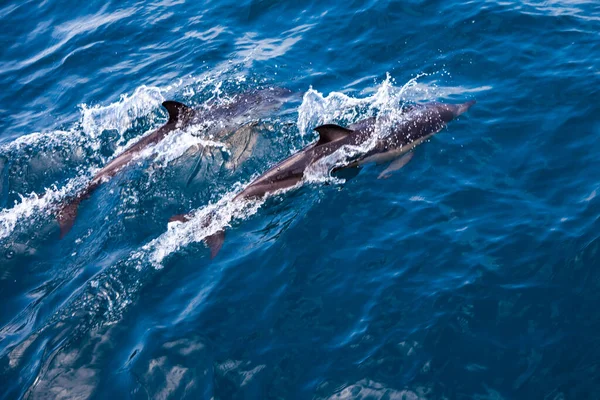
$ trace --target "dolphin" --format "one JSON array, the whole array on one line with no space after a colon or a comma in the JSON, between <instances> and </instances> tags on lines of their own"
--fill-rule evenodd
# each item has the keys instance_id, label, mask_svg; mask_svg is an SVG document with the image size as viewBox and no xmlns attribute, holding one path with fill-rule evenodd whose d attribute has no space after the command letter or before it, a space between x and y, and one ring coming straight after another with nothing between
<instances>
[{"instance_id":1,"label":"dolphin","mask_svg":"<svg viewBox=\"0 0 600 400\"><path fill-rule=\"evenodd\" d=\"M451 121L468 110L476 102L472 100L461 104L448 104L433 102L408 108L399 121L389 121L392 125L387 135L379 137L376 132L377 120L373 118L362 120L347 127L331 124L320 125L314 129L319 135L318 140L274 166L249 184L246 188L234 197L233 201L260 198L270 193L294 187L302 180L310 167L344 147L365 145L371 140L375 140L364 153L357 155L343 165L334 167L332 172L373 162L380 163L392 161L390 165L379 177L386 177L391 172L404 166L411 156L410 150L440 131ZM204 239L211 251L211 259L217 255L224 241L224 230L220 231ZM170 221L185 222L192 218L189 213L173 216ZM210 215L205 223L210 224Z\"/></svg>"},{"instance_id":2,"label":"dolphin","mask_svg":"<svg viewBox=\"0 0 600 400\"><path fill-rule=\"evenodd\" d=\"M137 155L150 146L158 143L174 130L181 129L194 125L200 125L206 136L216 140L225 138L231 141L232 132L247 123L248 119L259 118L282 105L293 93L288 89L273 87L265 89L257 89L242 93L234 97L233 101L225 104L220 104L215 100L209 101L203 108L193 109L182 103L175 101L166 101L161 104L168 112L169 119L164 125L136 142L98 171L84 189L59 207L57 218L60 228L60 238L64 237L71 229L75 221L80 203L87 198L103 183L107 181L126 167Z\"/></svg>"}]
</instances>

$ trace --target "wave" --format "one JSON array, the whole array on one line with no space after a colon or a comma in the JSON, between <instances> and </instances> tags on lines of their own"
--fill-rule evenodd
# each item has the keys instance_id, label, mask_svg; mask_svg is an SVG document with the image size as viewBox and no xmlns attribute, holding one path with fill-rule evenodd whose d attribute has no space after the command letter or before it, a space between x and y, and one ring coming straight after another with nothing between
<instances>
[{"instance_id":1,"label":"wave","mask_svg":"<svg viewBox=\"0 0 600 400\"><path fill-rule=\"evenodd\" d=\"M112 265L105 268L87 282L72 299L53 319L64 320L78 310L87 318L98 312L104 313L100 320L106 323L119 319L122 312L134 299L146 280L144 276L153 274L164 267L165 262L169 257L194 243L202 242L205 238L236 223L255 215L264 203L265 199L250 201L232 201L235 196L249 184L250 180L236 183L220 199L192 211L190 220L184 223L174 222L169 224L167 230ZM334 121L348 125L362 118L385 116L378 125L379 135L386 134L386 123L403 116L397 105L429 99L436 87L419 83L420 75L400 86L395 86L392 78L388 76L368 96L360 98L333 91L326 96L311 87L305 94L296 119L297 134L303 147L312 140L309 130L319 124ZM107 128L117 131L120 145L113 151L113 156L124 150L133 140L139 140L139 136L127 140L127 131L136 124L136 119L153 114L152 121L162 118L155 112L163 97L161 88L141 87L129 96L123 96L117 103L104 107L82 107L82 123L85 127L78 132L85 144L96 148ZM53 206L81 188L97 167L89 167L83 174L69 180L61 187L50 187L40 196L33 193L25 197L14 207L0 211L0 239L8 236L20 222L51 212ZM224 144L204 138L199 133L197 126L173 134L157 145L141 153L140 158L153 158L153 162L160 167L166 166L194 146L212 146L228 152ZM355 148L342 148L309 171L304 182L313 183L327 180L338 184L330 175L331 168L346 159L369 149L370 142ZM21 139L21 145L11 144L10 150L15 151L24 146L54 146L62 140L69 144L72 138L62 134L50 135L56 143L42 144L44 136L31 136ZM211 95L226 98L221 91L222 85L212 85ZM152 129L147 129L144 134L150 133Z\"/></svg>"},{"instance_id":2,"label":"wave","mask_svg":"<svg viewBox=\"0 0 600 400\"><path fill-rule=\"evenodd\" d=\"M77 176L68 179L62 184L56 183L37 191L22 195L16 195L20 198L12 207L0 210L0 239L4 239L12 233L19 223L30 225L43 217L47 217L53 212L56 205L83 188L87 182L106 160L101 151L103 147L111 146L102 135L105 131L112 131L118 134L116 155L124 149L125 133L134 126L136 120L151 114L163 100L160 88L142 86L131 95L124 95L118 102L105 106L88 107L82 104L80 122L67 130L58 130L42 133L38 132L20 137L12 142L0 146L0 155L10 160L26 161L29 154L62 154L66 169L70 159L75 158L85 162L84 167L76 167Z\"/></svg>"},{"instance_id":3,"label":"wave","mask_svg":"<svg viewBox=\"0 0 600 400\"><path fill-rule=\"evenodd\" d=\"M233 201L234 197L249 184L250 180L244 183L239 181L218 200L190 212L191 219L185 223L177 222L170 223L166 231L132 252L127 256L114 264L105 268L86 283L67 305L61 308L44 329L49 329L56 324L60 325L66 321L74 321L74 316L79 315L81 319L77 324L78 329L88 330L93 321L100 321L104 324L113 323L120 319L123 312L136 298L144 285L159 271L164 267L168 258L194 243L202 242L205 238L253 216L258 212L268 196L259 200ZM323 122L335 115L342 119L364 118L377 110L396 109L398 99L415 98L410 92L416 85L416 79L410 81L401 87L395 87L389 77L375 90L373 95L363 98L355 98L339 93L334 93L324 96L313 89L306 93L299 109L297 121L299 135L310 141L306 134L301 134L305 122L307 127L303 132L308 132L308 127ZM204 143L185 131L181 136L173 136L172 142L164 142L164 148L157 149L159 154L156 159L168 163L170 158L194 143L199 143L217 146L220 143ZM324 179L330 179L328 161L322 165L323 169L311 172L304 182L312 183ZM364 151L365 147L354 149L343 149L330 161L334 163L347 156L349 151ZM209 293L213 286L208 285L206 289ZM357 111L351 109L358 106L362 109ZM181 140L183 145L173 145ZM295 190L296 187L281 191ZM280 191L271 195L279 195Z\"/></svg>"},{"instance_id":4,"label":"wave","mask_svg":"<svg viewBox=\"0 0 600 400\"><path fill-rule=\"evenodd\" d=\"M392 127L404 118L403 105L432 98L432 94L437 86L418 83L418 79L428 75L420 74L407 81L404 85L397 87L392 77L388 74L385 80L373 90L371 95L363 98L356 98L337 92L333 92L326 96L311 88L305 95L298 116L298 129L305 134L309 133L311 128L322 124L334 122L344 125L348 125L358 120L371 117L375 117L375 131L372 138L359 146L343 146L332 154L311 165L305 174L305 181L317 183L327 182L332 183L344 183L343 179L331 176L330 172L336 167L343 165L356 156L370 151L379 139L390 133Z\"/></svg>"},{"instance_id":5,"label":"wave","mask_svg":"<svg viewBox=\"0 0 600 400\"><path fill-rule=\"evenodd\" d=\"M14 193L15 201L13 206L0 210L0 240L10 236L18 225L28 226L52 215L59 204L82 189L100 168L145 136L150 134L166 120L166 113L159 107L166 98L180 94L193 106L195 97L200 97L216 106L233 100L223 86L240 87L246 83L244 77L238 73L227 76L235 67L229 66L212 73L177 81L165 87L140 86L131 94L122 95L118 101L108 105L80 105L80 120L71 127L47 132L37 132L19 137L11 142L0 144L0 156L12 163L26 164L32 157L46 156L59 158L67 175L75 172L76 176L65 179L58 179L53 183L24 194ZM175 131L164 140L140 153L138 159L153 158L157 168L163 168L186 153L190 148L215 147L227 153L227 145L202 136L211 121L204 121L204 124ZM44 162L38 167L45 168Z\"/></svg>"},{"instance_id":6,"label":"wave","mask_svg":"<svg viewBox=\"0 0 600 400\"><path fill-rule=\"evenodd\" d=\"M299 108L296 124L298 133L306 146L312 128L324 123L334 121L349 124L359 119L373 116L377 118L376 131L373 139L360 146L345 146L316 164L306 173L304 182L317 183L326 181L332 183L340 183L344 181L330 175L332 168L361 153L369 151L378 138L388 133L390 127L404 117L399 104L414 102L430 99L435 87L417 83L424 74L413 78L400 87L395 86L392 78L388 75L384 81L377 86L372 95L361 98L355 98L339 92L332 92L326 96L312 88L307 91ZM147 264L161 269L163 261L170 255L193 243L201 242L207 237L230 226L232 222L246 219L256 213L265 200L232 202L233 198L250 183L237 182L233 189L227 192L220 200L193 211L190 219L187 223L176 222L170 223L167 231L141 248L133 254L131 259L141 268Z\"/></svg>"},{"instance_id":7,"label":"wave","mask_svg":"<svg viewBox=\"0 0 600 400\"><path fill-rule=\"evenodd\" d=\"M79 154L85 165L76 167L77 176L68 179L61 185L55 183L38 191L20 195L12 207L0 210L0 240L8 237L20 223L28 226L36 221L53 213L56 205L83 188L85 184L101 166L124 151L142 137L152 132L158 124L164 122L165 114L158 111L167 94L183 91L184 96L190 98L202 92L205 99L220 101L216 103L232 101L223 86L230 85L238 87L247 83L243 75L237 74L227 82L226 75L227 69L196 78L190 77L186 81L180 80L166 87L142 86L129 95L123 95L117 102L104 106L80 106L81 114L79 123L68 129L27 135L0 146L0 154L10 159L33 152L60 152L74 155ZM306 145L307 139L312 138L312 128L321 124L333 122L348 125L362 118L377 117L377 136L385 135L388 127L403 116L397 104L412 103L435 98L451 96L457 92L488 90L490 88L456 88L437 85L436 74L420 74L398 87L389 73L382 82L364 90L368 95L364 97L353 97L340 92L331 92L326 96L311 87L304 95L297 113L296 125L300 146ZM139 159L152 158L160 169L187 153L190 148L213 147L228 151L226 144L202 136L203 126L194 126L184 130L178 130L161 142L138 154ZM314 165L306 174L305 181L339 183L343 181L331 176L329 171L359 153L368 151L374 140L357 147L345 147ZM175 251L169 244L170 240L163 238L148 246L156 248L157 255L151 258L153 263L159 263L163 257L157 254ZM240 214L240 210L229 209L222 216L223 227ZM196 231L190 238L178 243L186 243L203 240L205 234ZM140 126L145 129L142 134L134 133ZM232 198L234 192L229 192L224 198ZM425 76L429 82L421 82ZM192 229L190 224L185 230ZM113 132L108 138L107 132ZM168 235L177 235L171 231Z\"/></svg>"}]
</instances>

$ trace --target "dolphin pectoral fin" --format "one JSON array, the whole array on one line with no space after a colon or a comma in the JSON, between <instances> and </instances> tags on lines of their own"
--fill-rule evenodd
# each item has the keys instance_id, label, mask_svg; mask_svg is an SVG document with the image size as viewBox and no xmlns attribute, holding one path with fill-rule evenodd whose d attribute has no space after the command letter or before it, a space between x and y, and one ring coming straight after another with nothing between
<instances>
[{"instance_id":1,"label":"dolphin pectoral fin","mask_svg":"<svg viewBox=\"0 0 600 400\"><path fill-rule=\"evenodd\" d=\"M182 103L175 101L169 101L162 102L162 106L167 110L169 115L169 119L168 123L176 123L187 117L191 116L194 112L192 108L189 107Z\"/></svg>"},{"instance_id":2,"label":"dolphin pectoral fin","mask_svg":"<svg viewBox=\"0 0 600 400\"><path fill-rule=\"evenodd\" d=\"M215 258L221 249L225 239L225 234L224 230L220 230L214 234L207 237L204 240L206 244L209 248L211 252L211 259Z\"/></svg>"},{"instance_id":3,"label":"dolphin pectoral fin","mask_svg":"<svg viewBox=\"0 0 600 400\"><path fill-rule=\"evenodd\" d=\"M203 146L201 151L199 154L193 169L188 178L186 183L186 187L190 185L190 184L197 175L200 169L202 164L202 160L206 147Z\"/></svg>"},{"instance_id":4,"label":"dolphin pectoral fin","mask_svg":"<svg viewBox=\"0 0 600 400\"><path fill-rule=\"evenodd\" d=\"M319 139L317 143L317 146L341 139L345 137L354 132L352 130L333 124L326 124L317 127L313 129L319 133Z\"/></svg>"},{"instance_id":5,"label":"dolphin pectoral fin","mask_svg":"<svg viewBox=\"0 0 600 400\"><path fill-rule=\"evenodd\" d=\"M258 139L258 133L256 133L255 128L260 124L257 122L251 122L244 125L233 134L229 139L227 143L228 147L230 150L230 155L229 159L225 164L225 168L233 171L251 156Z\"/></svg>"},{"instance_id":6,"label":"dolphin pectoral fin","mask_svg":"<svg viewBox=\"0 0 600 400\"><path fill-rule=\"evenodd\" d=\"M255 128L259 126L259 121L251 121L239 125L233 129L225 129L214 136L217 138L215 139L227 141Z\"/></svg>"},{"instance_id":7,"label":"dolphin pectoral fin","mask_svg":"<svg viewBox=\"0 0 600 400\"><path fill-rule=\"evenodd\" d=\"M399 158L391 162L389 166L385 170L379 174L378 179L386 179L390 177L392 172L396 171L400 169L406 165L413 157L414 153L411 151Z\"/></svg>"},{"instance_id":8,"label":"dolphin pectoral fin","mask_svg":"<svg viewBox=\"0 0 600 400\"><path fill-rule=\"evenodd\" d=\"M342 168L334 169L331 174L335 177L341 179L347 180L351 179L355 177L360 173L361 167L357 165Z\"/></svg>"}]
</instances>

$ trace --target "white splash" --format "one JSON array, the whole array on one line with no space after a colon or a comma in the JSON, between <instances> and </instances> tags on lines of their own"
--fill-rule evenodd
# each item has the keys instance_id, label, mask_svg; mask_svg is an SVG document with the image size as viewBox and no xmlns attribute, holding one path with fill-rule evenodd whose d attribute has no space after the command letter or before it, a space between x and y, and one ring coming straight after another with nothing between
<instances>
[{"instance_id":1,"label":"white splash","mask_svg":"<svg viewBox=\"0 0 600 400\"><path fill-rule=\"evenodd\" d=\"M70 148L81 146L97 151L101 144L99 135L106 130L116 130L120 136L116 144L120 145L125 141L123 134L132 127L135 120L145 117L155 111L164 99L162 93L163 89L156 87L141 86L130 95L122 95L120 100L107 106L94 106L90 107L84 104L80 106L81 114L79 123L66 130L55 130L47 132L36 132L21 136L13 141L0 146L0 154L9 155L26 147L34 147L39 151L45 151L63 147Z\"/></svg>"},{"instance_id":2,"label":"white splash","mask_svg":"<svg viewBox=\"0 0 600 400\"><path fill-rule=\"evenodd\" d=\"M36 132L21 136L11 142L0 145L0 154L5 155L9 155L10 153L17 152L24 148L43 144L44 148L51 148L59 146L67 142L80 139L76 129L69 130L57 130L43 133L41 132Z\"/></svg>"},{"instance_id":3,"label":"white splash","mask_svg":"<svg viewBox=\"0 0 600 400\"><path fill-rule=\"evenodd\" d=\"M311 133L311 128L322 124L328 121L355 120L361 114L358 108L367 106L369 103L369 98L353 98L338 92L332 92L327 96L325 96L311 87L304 95L302 103L298 110L297 126L300 134L304 136Z\"/></svg>"},{"instance_id":4,"label":"white splash","mask_svg":"<svg viewBox=\"0 0 600 400\"><path fill-rule=\"evenodd\" d=\"M191 214L191 219L185 223L177 222L169 223L167 231L157 238L148 243L132 255L132 260L136 260L141 268L146 261L156 268L162 268L162 262L169 255L192 243L199 242L212 235L227 228L233 220L246 218L256 213L265 200L249 201L232 201L238 190L233 190L225 195L217 202L201 208Z\"/></svg>"},{"instance_id":5,"label":"white splash","mask_svg":"<svg viewBox=\"0 0 600 400\"><path fill-rule=\"evenodd\" d=\"M164 101L161 88L142 86L135 90L132 95L122 95L118 102L105 106L97 106L89 107L85 104L81 106L82 116L82 127L84 132L91 140L93 147L97 150L101 144L97 141L98 136L105 130L116 130L120 136L116 145L122 145L124 141L123 133L132 127L135 120L151 113Z\"/></svg>"},{"instance_id":6,"label":"white splash","mask_svg":"<svg viewBox=\"0 0 600 400\"><path fill-rule=\"evenodd\" d=\"M61 187L56 184L44 189L43 195L32 193L20 196L20 201L15 202L13 207L0 210L0 239L7 237L13 232L18 224L31 222L41 215L48 216L61 201L83 189L89 180L99 168L98 161L106 163L123 153L129 147L155 130L162 116L156 112L167 95L184 88L185 95L192 95L197 91L209 90L209 97L217 100L215 104L221 104L222 82L227 72L233 66L227 66L212 73L207 73L197 78L190 77L179 80L165 87L141 86L131 94L122 95L118 101L105 106L98 105L90 106L84 104L80 106L81 116L79 122L68 129L34 133L22 136L10 142L0 145L0 154L10 159L24 159L32 149L36 154L60 150L69 158L69 154L78 154L84 159L86 154L93 154L98 160L77 167L78 176L70 179ZM192 147L197 146L221 147L223 151L228 151L222 143L201 137L203 127L193 126L184 130L176 131L160 144L150 147L140 154L137 158L154 157L159 167L165 167L172 161L182 156ZM117 131L116 147L111 156L105 159L99 151L103 143L102 133L106 131ZM148 118L152 127L142 134L127 141L125 134L140 118ZM236 76L237 82L242 78Z\"/></svg>"},{"instance_id":7,"label":"white splash","mask_svg":"<svg viewBox=\"0 0 600 400\"><path fill-rule=\"evenodd\" d=\"M333 92L325 96L311 88L305 95L299 110L297 126L302 135L310 132L309 128L334 121L347 124L369 117L375 117L374 133L370 139L358 146L343 146L332 154L321 159L312 165L305 171L304 180L309 182L318 183L326 182L333 183L343 183L342 179L333 177L329 174L335 167L347 164L352 159L371 150L378 140L391 132L392 127L399 123L404 117L401 106L404 102L421 100L426 92L417 83L418 79L427 75L421 74L411 79L399 88L395 87L389 73L386 78L370 96L362 98L354 98L338 92Z\"/></svg>"},{"instance_id":8,"label":"white splash","mask_svg":"<svg viewBox=\"0 0 600 400\"><path fill-rule=\"evenodd\" d=\"M326 96L311 87L305 94L301 105L298 110L297 126L301 135L307 135L311 133L311 129L321 124L335 122L343 124L355 122L359 119L374 116L380 116L390 111L397 111L401 103L414 102L430 99L434 87L416 83L418 79L428 75L420 74L410 80L400 87L395 87L393 78L388 74L385 80L375 88L368 90L372 95L361 98L355 98L339 92L332 92Z\"/></svg>"},{"instance_id":9,"label":"white splash","mask_svg":"<svg viewBox=\"0 0 600 400\"><path fill-rule=\"evenodd\" d=\"M359 154L369 150L380 136L387 134L390 126L397 122L402 116L398 106L400 99L406 99L412 88L416 86L417 77L412 79L400 88L395 88L392 83L392 79L388 76L373 95L363 98L354 98L335 91L326 97L312 88L307 92L300 107L297 124L301 135L308 133L308 127L334 120L344 120L351 122L372 115L377 115L375 133L371 139L359 146L344 146L340 150L312 165L305 173L304 182L317 183L326 181L338 183L343 181L331 177L330 172L332 168ZM219 201L200 208L191 213L192 219L184 223L178 222L170 223L166 232L144 246L133 254L131 258L141 269L146 262L156 268L162 268L163 261L170 255L193 243L200 242L219 231L228 228L233 221L246 219L257 212L265 199L253 201L242 200L233 201L236 194L243 190L243 186L238 183L238 187L224 195ZM179 145L163 144L168 147L178 147L184 151L201 140L194 136L188 137L184 131L180 136L174 136L173 141L182 143ZM273 194L272 195L297 188L293 187ZM209 143L215 146L219 143Z\"/></svg>"},{"instance_id":10,"label":"white splash","mask_svg":"<svg viewBox=\"0 0 600 400\"><path fill-rule=\"evenodd\" d=\"M59 188L54 185L45 189L45 192L41 195L34 193L24 196L20 196L21 202L15 202L15 205L11 208L0 210L0 240L8 237L14 230L20 221L26 220L30 223L34 220L43 216L49 216L54 206L75 192L82 189L87 182L87 180L83 175L69 180L65 185Z\"/></svg>"},{"instance_id":11,"label":"white splash","mask_svg":"<svg viewBox=\"0 0 600 400\"><path fill-rule=\"evenodd\" d=\"M195 152L202 151L203 148L218 148L222 151L228 153L227 146L223 143L211 140L207 140L187 130L186 131L174 132L165 139L152 148L140 155L143 157L149 157L151 152L155 158L153 160L157 167L162 168L167 167L169 163L178 159L183 156L191 149Z\"/></svg>"}]
</instances>

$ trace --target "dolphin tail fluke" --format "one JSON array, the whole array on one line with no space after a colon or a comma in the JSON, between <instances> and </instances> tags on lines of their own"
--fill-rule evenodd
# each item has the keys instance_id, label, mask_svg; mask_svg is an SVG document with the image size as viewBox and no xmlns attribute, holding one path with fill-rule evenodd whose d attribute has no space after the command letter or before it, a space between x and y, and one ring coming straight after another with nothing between
<instances>
[{"instance_id":1,"label":"dolphin tail fluke","mask_svg":"<svg viewBox=\"0 0 600 400\"><path fill-rule=\"evenodd\" d=\"M221 229L215 233L204 238L205 243L209 247L211 254L211 259L215 258L219 252L224 242L225 238L225 231ZM169 220L169 222L180 222L184 223L189 221L191 218L191 214L180 214L172 216ZM210 214L203 223L206 228L210 224L212 217Z\"/></svg>"},{"instance_id":2,"label":"dolphin tail fluke","mask_svg":"<svg viewBox=\"0 0 600 400\"><path fill-rule=\"evenodd\" d=\"M57 221L60 227L60 237L61 239L70 231L74 224L78 212L78 208L81 201L81 197L77 197L63 205L57 214Z\"/></svg>"},{"instance_id":3,"label":"dolphin tail fluke","mask_svg":"<svg viewBox=\"0 0 600 400\"><path fill-rule=\"evenodd\" d=\"M215 258L221 249L225 239L225 230L220 230L214 234L209 236L204 239L211 252L211 259Z\"/></svg>"},{"instance_id":4,"label":"dolphin tail fluke","mask_svg":"<svg viewBox=\"0 0 600 400\"><path fill-rule=\"evenodd\" d=\"M74 223L78 213L78 207L82 201L90 197L91 193L100 185L99 181L94 180L80 193L63 204L58 211L56 218L60 228L60 238L62 239L71 229Z\"/></svg>"}]
</instances>

